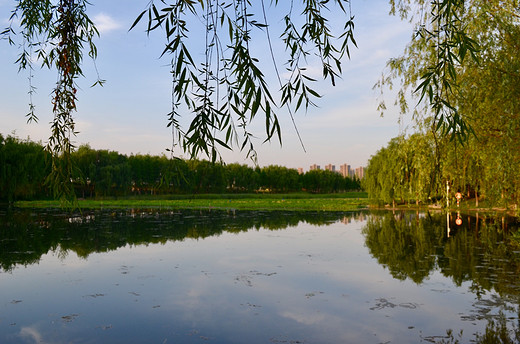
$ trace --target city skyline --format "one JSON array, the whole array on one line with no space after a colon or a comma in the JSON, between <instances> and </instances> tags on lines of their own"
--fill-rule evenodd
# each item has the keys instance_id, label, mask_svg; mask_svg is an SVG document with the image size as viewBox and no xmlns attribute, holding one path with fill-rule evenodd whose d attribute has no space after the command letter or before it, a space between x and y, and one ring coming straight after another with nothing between
<instances>
[{"instance_id":1,"label":"city skyline","mask_svg":"<svg viewBox=\"0 0 520 344\"><path fill-rule=\"evenodd\" d=\"M359 179L363 179L366 170L366 166L359 166L354 168L349 164L345 163L340 165L340 169L338 171L335 164L330 163L325 165L323 169L328 171L335 172L340 174L344 177L351 177L351 178L355 176ZM315 164L310 165L308 171L317 170L322 170L321 165ZM306 172L302 167L298 167L298 172L301 174Z\"/></svg>"}]
</instances>

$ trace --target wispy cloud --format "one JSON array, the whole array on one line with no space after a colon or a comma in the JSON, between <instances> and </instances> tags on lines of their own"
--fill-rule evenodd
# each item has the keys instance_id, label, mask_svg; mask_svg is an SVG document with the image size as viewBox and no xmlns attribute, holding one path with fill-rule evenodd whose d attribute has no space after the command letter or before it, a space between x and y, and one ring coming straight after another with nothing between
<instances>
[{"instance_id":1,"label":"wispy cloud","mask_svg":"<svg viewBox=\"0 0 520 344\"><path fill-rule=\"evenodd\" d=\"M100 13L93 17L93 21L95 24L97 28L100 33L106 33L120 29L122 27L121 23L120 23L110 16L104 13Z\"/></svg>"}]
</instances>

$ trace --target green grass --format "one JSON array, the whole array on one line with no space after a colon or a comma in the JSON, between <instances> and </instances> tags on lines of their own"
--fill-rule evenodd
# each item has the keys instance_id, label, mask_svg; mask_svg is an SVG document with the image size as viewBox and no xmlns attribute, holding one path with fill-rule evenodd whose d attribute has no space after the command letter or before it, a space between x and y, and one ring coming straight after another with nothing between
<instances>
[{"instance_id":1,"label":"green grass","mask_svg":"<svg viewBox=\"0 0 520 344\"><path fill-rule=\"evenodd\" d=\"M286 194L214 194L192 195L172 195L150 196L130 197L115 199L94 199L78 200L79 207L87 209L136 208L192 209L228 209L251 210L297 210L320 211L346 211L362 209L368 207L368 199L365 192L351 192L338 194L308 194L304 193ZM60 208L62 204L58 201L19 201L14 204L18 207L53 208Z\"/></svg>"}]
</instances>

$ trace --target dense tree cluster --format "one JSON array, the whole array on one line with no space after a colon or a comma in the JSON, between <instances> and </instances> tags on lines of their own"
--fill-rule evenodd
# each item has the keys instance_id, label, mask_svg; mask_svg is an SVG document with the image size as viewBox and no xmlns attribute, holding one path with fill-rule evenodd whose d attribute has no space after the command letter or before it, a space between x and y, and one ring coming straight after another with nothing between
<instances>
[{"instance_id":1,"label":"dense tree cluster","mask_svg":"<svg viewBox=\"0 0 520 344\"><path fill-rule=\"evenodd\" d=\"M516 208L520 201L520 180L517 173L520 169L520 136L505 134L501 139L484 136L479 138L471 137L464 145L447 139L435 142L433 133L417 133L407 137L403 136L396 137L372 156L368 164L363 184L371 199L375 203L393 204L398 203L431 203L443 199L444 205L448 184L451 203L456 192L461 192L465 199L475 199L474 205L479 207L479 200L485 199L488 205ZM509 144L496 144L505 140Z\"/></svg>"},{"instance_id":2,"label":"dense tree cluster","mask_svg":"<svg viewBox=\"0 0 520 344\"><path fill-rule=\"evenodd\" d=\"M23 141L11 136L3 137L0 133L0 200L7 201L11 201L15 198L34 198L45 197L48 193L45 183L47 177L50 171L49 165L50 159L50 154L42 149L42 146L29 140Z\"/></svg>"},{"instance_id":3,"label":"dense tree cluster","mask_svg":"<svg viewBox=\"0 0 520 344\"><path fill-rule=\"evenodd\" d=\"M429 71L429 62L440 60L430 40L419 35L411 41L403 56L389 61L390 73L380 86L398 79L402 85L397 101L402 107L403 113L414 112L417 126L416 134L396 138L370 159L367 172L366 187L372 199L388 203L398 200L426 201L430 198L445 196L446 183L450 184L452 192L460 191L478 200L480 195L497 205L517 205L520 200L520 180L518 176L520 165L520 84L520 11L517 1L492 2L480 0L466 1L465 10L459 18L465 23L467 32L478 40L480 48L475 54L475 58L456 66L448 71L453 82L449 86L450 105L466 126L466 135L439 135L438 129L442 124L430 108L410 107L407 92L420 87L422 76ZM436 97L435 93L429 94L427 90L423 97Z\"/></svg>"},{"instance_id":4,"label":"dense tree cluster","mask_svg":"<svg viewBox=\"0 0 520 344\"><path fill-rule=\"evenodd\" d=\"M360 182L330 171L311 171L301 175L294 169L278 166L257 167L253 168L246 165L213 163L205 160L193 160L171 159L164 156L136 155L126 156L113 151L92 149L87 145L83 145L70 155L75 167L72 175L73 185L77 197L91 197L122 196L152 194L214 193L231 192L292 192L305 190L317 193L329 193L360 189ZM46 182L49 174L51 160L49 154L40 144L9 136L5 139L0 134L0 200L9 201L20 199L50 197L50 191Z\"/></svg>"}]
</instances>

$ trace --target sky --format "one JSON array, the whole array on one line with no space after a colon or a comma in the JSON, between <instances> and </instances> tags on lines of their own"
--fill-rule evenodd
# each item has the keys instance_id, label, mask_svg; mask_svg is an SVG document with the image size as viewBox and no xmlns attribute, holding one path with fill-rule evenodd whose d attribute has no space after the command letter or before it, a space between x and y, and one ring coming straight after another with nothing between
<instances>
[{"instance_id":1,"label":"sky","mask_svg":"<svg viewBox=\"0 0 520 344\"><path fill-rule=\"evenodd\" d=\"M347 163L353 168L366 165L371 156L391 139L404 131L410 119L399 115L398 109L390 106L393 102L392 93L387 90L385 98L388 109L383 118L378 111L379 91L372 88L381 76L389 58L400 56L413 33L410 25L389 14L388 0L352 0L355 28L354 32L358 47L352 47L350 60L343 60L343 75L333 88L328 81L318 83L316 87L323 97L315 102L319 106L295 113L295 122L304 144L305 150L301 145L286 109L278 109L282 132L282 146L277 140L262 144L265 137L263 121L259 118L250 128L259 137L255 142L259 166L277 165L308 170L312 164L337 166ZM88 144L95 149L106 149L128 155L133 154L169 155L166 149L171 147L172 137L166 116L171 106L171 82L168 64L170 58L160 58L165 42L161 33L146 35L144 23L129 31L137 15L146 8L148 0L129 2L125 0L93 1L87 11L101 33L97 39L98 57L94 64L87 56L84 61L84 78L79 80L78 111L74 115L79 133L75 138L75 145ZM13 134L20 138L46 143L50 135L50 124L52 120L51 93L56 81L56 72L36 68L32 83L37 89L33 98L39 123L27 123L25 116L29 108L29 84L27 71L19 71L15 62L19 53L17 46L10 46L4 39L0 44L0 132L4 136ZM221 150L225 163L252 164L245 153L236 148L232 152ZM16 1L0 0L0 26L2 30L10 24L8 20ZM259 58L269 60L264 39L259 39L256 52ZM275 75L271 64L266 63L264 71L268 79L275 80ZM97 71L106 84L102 87L89 87L97 80ZM334 18L338 11L332 11L332 25L339 25L341 18ZM275 45L275 57L282 62L283 56ZM278 21L273 19L271 23L275 32ZM309 70L321 68L310 64ZM181 152L176 152L177 156L188 157ZM192 38L197 39L195 31Z\"/></svg>"}]
</instances>

